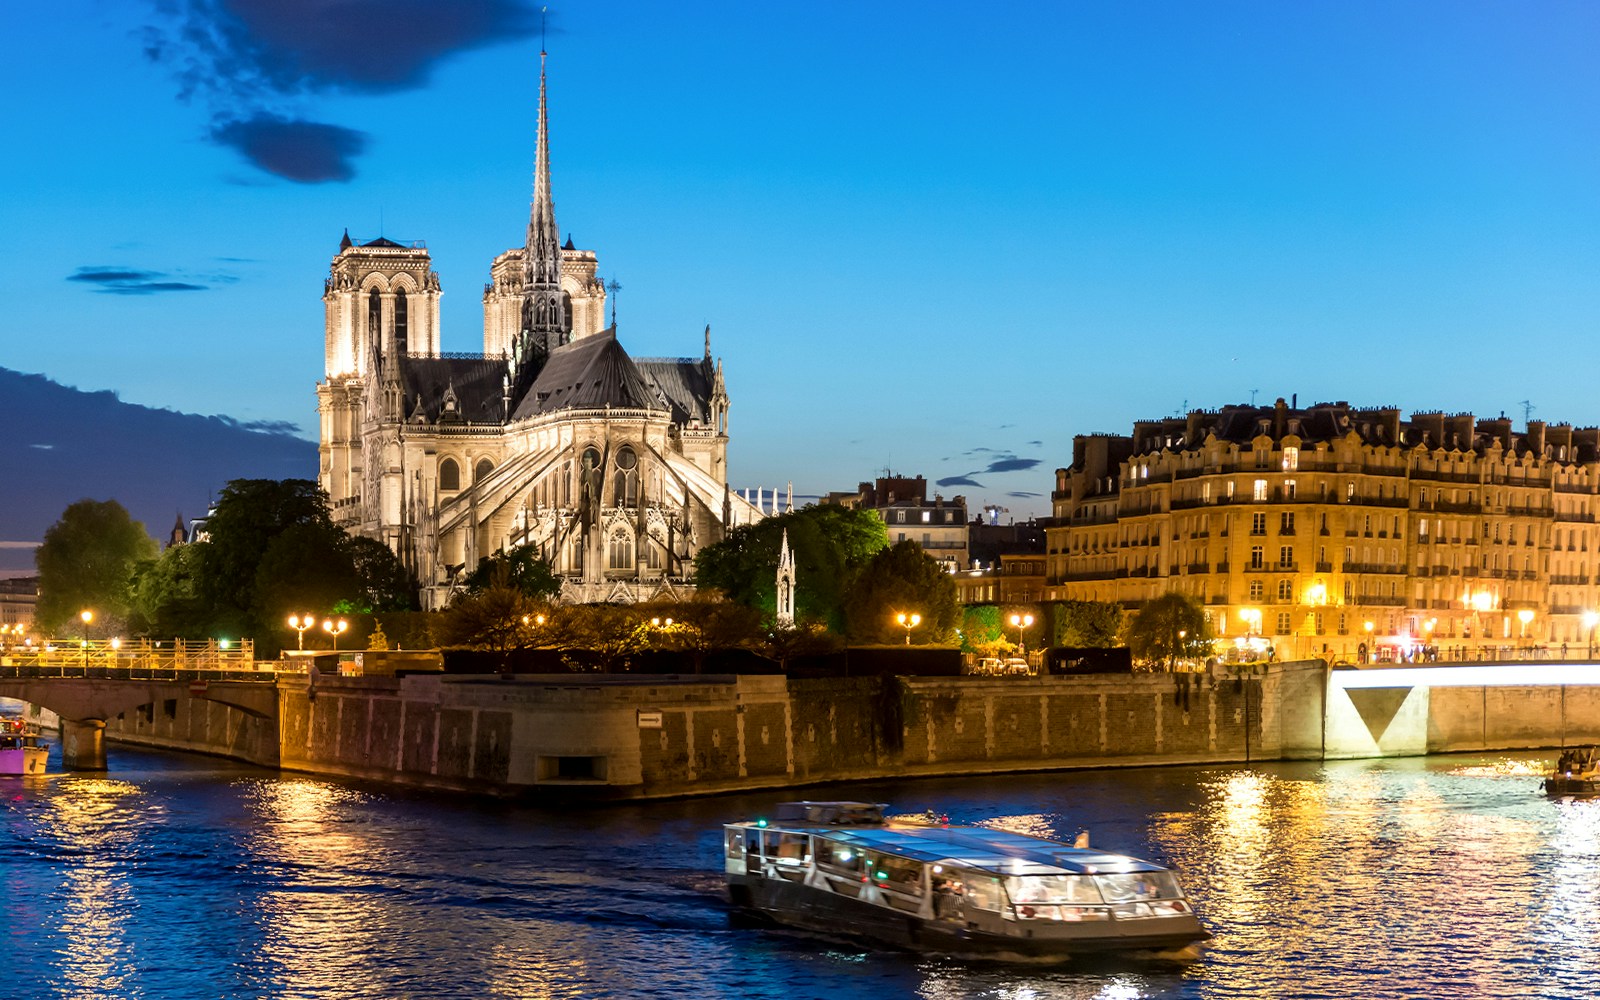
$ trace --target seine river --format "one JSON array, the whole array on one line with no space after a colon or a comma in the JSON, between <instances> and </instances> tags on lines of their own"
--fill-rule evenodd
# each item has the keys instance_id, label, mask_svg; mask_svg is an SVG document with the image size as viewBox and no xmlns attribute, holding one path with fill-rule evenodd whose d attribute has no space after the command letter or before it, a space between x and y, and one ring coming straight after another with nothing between
<instances>
[{"instance_id":1,"label":"seine river","mask_svg":"<svg viewBox=\"0 0 1600 1000\"><path fill-rule=\"evenodd\" d=\"M109 774L0 779L1 996L23 998L510 998L581 997L918 998L1359 997L1592 997L1600 987L1600 802L1549 802L1537 792L1540 755L1180 768L873 784L807 791L807 796L866 798L1068 839L1087 826L1096 845L1175 864L1216 939L1189 965L1026 966L964 963L867 949L734 925L720 898L718 823L758 815L780 796L753 795L581 811L550 811L276 774L202 758L112 749Z\"/></svg>"}]
</instances>

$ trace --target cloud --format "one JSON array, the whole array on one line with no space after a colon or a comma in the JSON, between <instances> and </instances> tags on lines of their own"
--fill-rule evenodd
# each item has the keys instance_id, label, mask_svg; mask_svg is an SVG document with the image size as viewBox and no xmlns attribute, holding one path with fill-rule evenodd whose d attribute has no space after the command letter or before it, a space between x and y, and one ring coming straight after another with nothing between
<instances>
[{"instance_id":1,"label":"cloud","mask_svg":"<svg viewBox=\"0 0 1600 1000\"><path fill-rule=\"evenodd\" d=\"M246 120L227 121L213 128L209 137L219 144L234 148L260 170L300 183L317 183L351 180L355 174L354 160L365 148L367 141L365 133L330 124L282 118L271 114L262 114Z\"/></svg>"},{"instance_id":2,"label":"cloud","mask_svg":"<svg viewBox=\"0 0 1600 1000\"><path fill-rule=\"evenodd\" d=\"M269 434L279 434L298 435L300 428L298 424L292 421L271 419L242 421L228 416L220 415L214 418L223 423L241 430Z\"/></svg>"},{"instance_id":3,"label":"cloud","mask_svg":"<svg viewBox=\"0 0 1600 1000\"><path fill-rule=\"evenodd\" d=\"M1042 447L1043 442L1039 440L1032 440L1024 443L1028 444L1027 445L1035 447Z\"/></svg>"},{"instance_id":4,"label":"cloud","mask_svg":"<svg viewBox=\"0 0 1600 1000\"><path fill-rule=\"evenodd\" d=\"M1039 493L1023 491L1013 491L1007 493L1006 496L1014 498L1036 498L1043 495Z\"/></svg>"},{"instance_id":5,"label":"cloud","mask_svg":"<svg viewBox=\"0 0 1600 1000\"><path fill-rule=\"evenodd\" d=\"M207 290L210 286L189 281L172 280L166 273L139 269L110 266L86 266L67 276L66 280L100 286L96 290L103 293L125 295L147 295L165 292Z\"/></svg>"},{"instance_id":6,"label":"cloud","mask_svg":"<svg viewBox=\"0 0 1600 1000\"><path fill-rule=\"evenodd\" d=\"M984 471L990 473L998 473L1020 471L1031 469L1041 464L1041 459L1026 459L1010 456L992 461Z\"/></svg>"},{"instance_id":7,"label":"cloud","mask_svg":"<svg viewBox=\"0 0 1600 1000\"><path fill-rule=\"evenodd\" d=\"M244 153L251 163L265 171L302 184L349 179L364 142L355 130L309 121L304 110L289 110L323 94L391 94L425 86L437 66L457 54L529 36L540 30L540 15L527 0L148 0L157 15L142 37L146 56L174 73L182 100L199 102L213 117L209 138ZM260 134L264 121L299 127L299 132ZM314 150L300 155L283 144L296 138L313 143Z\"/></svg>"},{"instance_id":8,"label":"cloud","mask_svg":"<svg viewBox=\"0 0 1600 1000\"><path fill-rule=\"evenodd\" d=\"M956 476L941 479L936 481L936 485L940 487L961 486L967 486L979 488L983 488L983 484L976 481L967 476Z\"/></svg>"}]
</instances>

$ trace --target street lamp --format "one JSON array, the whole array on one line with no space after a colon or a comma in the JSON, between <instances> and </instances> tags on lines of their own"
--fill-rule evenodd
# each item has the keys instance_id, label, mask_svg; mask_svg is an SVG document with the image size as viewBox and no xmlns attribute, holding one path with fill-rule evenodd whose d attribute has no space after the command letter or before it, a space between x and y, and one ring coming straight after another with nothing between
<instances>
[{"instance_id":1,"label":"street lamp","mask_svg":"<svg viewBox=\"0 0 1600 1000\"><path fill-rule=\"evenodd\" d=\"M1017 628L1019 633L1018 649L1020 654L1025 655L1025 648L1023 640L1023 633L1024 629L1031 626L1034 621L1034 617L1030 614L1013 614L1009 620L1011 625Z\"/></svg>"},{"instance_id":2,"label":"street lamp","mask_svg":"<svg viewBox=\"0 0 1600 1000\"><path fill-rule=\"evenodd\" d=\"M1521 624L1521 639L1527 639L1527 627L1534 617L1534 612L1532 609L1524 608L1517 612L1517 616Z\"/></svg>"},{"instance_id":3,"label":"street lamp","mask_svg":"<svg viewBox=\"0 0 1600 1000\"><path fill-rule=\"evenodd\" d=\"M347 620L341 618L337 620L327 619L322 622L322 628L333 637L333 650L337 652L338 637L349 628Z\"/></svg>"},{"instance_id":4,"label":"street lamp","mask_svg":"<svg viewBox=\"0 0 1600 1000\"><path fill-rule=\"evenodd\" d=\"M81 643L81 647L83 659L83 664L86 668L88 664L89 627L94 618L94 613L90 610L86 609L81 611L79 616L83 624L83 634Z\"/></svg>"},{"instance_id":5,"label":"street lamp","mask_svg":"<svg viewBox=\"0 0 1600 1000\"><path fill-rule=\"evenodd\" d=\"M902 612L897 614L896 621L906 629L906 639L905 643L908 647L911 643L911 630L919 624L921 619L919 615L914 613L910 614Z\"/></svg>"},{"instance_id":6,"label":"street lamp","mask_svg":"<svg viewBox=\"0 0 1600 1000\"><path fill-rule=\"evenodd\" d=\"M304 632L315 626L315 619L313 615L308 613L300 615L290 615L287 620L288 626L297 631L297 651L303 651L303 640Z\"/></svg>"},{"instance_id":7,"label":"street lamp","mask_svg":"<svg viewBox=\"0 0 1600 1000\"><path fill-rule=\"evenodd\" d=\"M1595 654L1595 640L1594 636L1596 623L1600 623L1600 614L1592 610L1588 610L1583 613L1582 619L1587 631L1587 640L1589 655L1592 659Z\"/></svg>"},{"instance_id":8,"label":"street lamp","mask_svg":"<svg viewBox=\"0 0 1600 1000\"><path fill-rule=\"evenodd\" d=\"M1367 658L1375 658L1377 652L1373 647L1372 642L1374 627L1374 622L1370 620L1363 621L1363 627L1366 638L1363 644L1366 648L1366 655L1362 658L1361 662L1367 662Z\"/></svg>"}]
</instances>

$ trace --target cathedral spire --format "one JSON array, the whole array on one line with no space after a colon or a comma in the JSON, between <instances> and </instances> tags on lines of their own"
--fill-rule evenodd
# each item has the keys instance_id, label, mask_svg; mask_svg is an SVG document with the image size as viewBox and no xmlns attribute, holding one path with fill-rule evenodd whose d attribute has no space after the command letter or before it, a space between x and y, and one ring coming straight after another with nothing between
<instances>
[{"instance_id":1,"label":"cathedral spire","mask_svg":"<svg viewBox=\"0 0 1600 1000\"><path fill-rule=\"evenodd\" d=\"M539 365L549 351L566 342L568 334L563 297L560 286L561 270L561 248L554 212L550 178L547 110L546 53L541 51L539 98L534 188L526 239L524 262L524 303L522 331L529 358Z\"/></svg>"}]
</instances>

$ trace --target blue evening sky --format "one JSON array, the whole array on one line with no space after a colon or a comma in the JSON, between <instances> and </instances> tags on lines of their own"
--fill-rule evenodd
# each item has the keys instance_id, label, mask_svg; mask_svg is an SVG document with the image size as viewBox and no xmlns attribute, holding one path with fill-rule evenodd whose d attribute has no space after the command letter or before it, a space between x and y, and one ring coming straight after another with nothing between
<instances>
[{"instance_id":1,"label":"blue evening sky","mask_svg":"<svg viewBox=\"0 0 1600 1000\"><path fill-rule=\"evenodd\" d=\"M549 39L552 158L558 223L620 283L619 337L635 356L698 355L705 323L730 376L733 485L794 486L802 494L849 487L886 468L948 482L943 492L1045 514L1054 467L1070 463L1072 434L1127 430L1134 419L1278 396L1512 416L1600 424L1600 287L1600 7L1590 3L1355 2L807 3L588 0L555 6ZM492 255L521 241L531 184L539 45L536 8L511 0L65 0L11 6L0 47L6 154L0 161L8 302L0 317L0 364L153 406L293 424L312 437L322 354L321 284L341 234L427 240L442 281L445 350L481 350L481 291Z\"/></svg>"}]
</instances>

